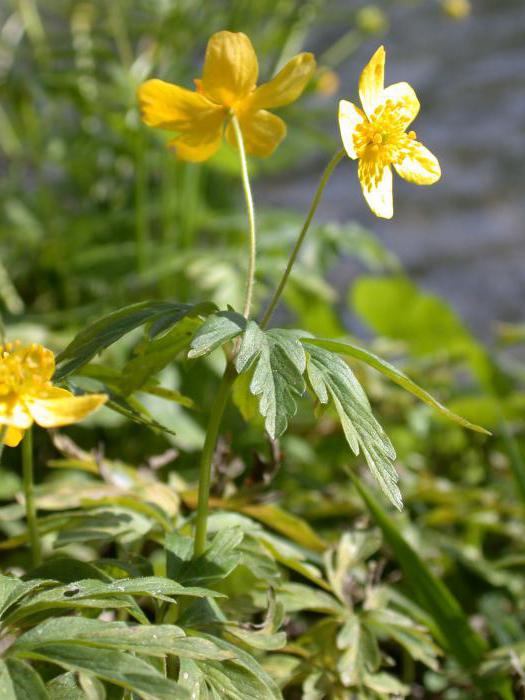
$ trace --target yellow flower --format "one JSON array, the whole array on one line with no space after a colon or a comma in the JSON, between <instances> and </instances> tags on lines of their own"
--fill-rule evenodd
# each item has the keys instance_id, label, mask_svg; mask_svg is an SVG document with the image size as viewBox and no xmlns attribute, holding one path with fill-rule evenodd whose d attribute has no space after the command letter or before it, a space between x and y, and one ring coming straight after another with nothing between
<instances>
[{"instance_id":1,"label":"yellow flower","mask_svg":"<svg viewBox=\"0 0 525 700\"><path fill-rule=\"evenodd\" d=\"M400 176L406 180L421 185L434 184L441 176L440 166L435 156L417 140L414 130L406 133L406 129L418 114L420 106L413 88L405 81L384 88L385 49L381 45L360 75L359 92L363 110L344 100L339 103L339 123L344 148L350 158L359 159L358 174L364 196L372 211L379 217L391 218L393 214L392 181L392 164Z\"/></svg>"},{"instance_id":2,"label":"yellow flower","mask_svg":"<svg viewBox=\"0 0 525 700\"><path fill-rule=\"evenodd\" d=\"M58 427L78 422L102 405L107 399L107 395L99 394L75 396L69 391L53 386L51 380L55 367L54 355L51 351L38 344L24 346L18 341L0 346L0 426L4 428L3 443L12 447L17 446L28 428L35 422L45 428Z\"/></svg>"},{"instance_id":3,"label":"yellow flower","mask_svg":"<svg viewBox=\"0 0 525 700\"><path fill-rule=\"evenodd\" d=\"M143 121L149 126L177 132L177 136L168 143L181 159L195 162L207 160L217 151L221 142L224 122L232 112L239 121L247 152L253 155L263 157L270 156L287 133L284 121L266 109L288 105L300 96L315 68L315 59L311 53L302 53L292 58L270 82L257 87L258 61L251 42L245 34L222 31L212 35L207 46L202 78L195 80L196 92L156 79L148 80L139 87L138 96ZM235 133L232 124L227 124L225 136L229 144L236 145Z\"/></svg>"}]
</instances>

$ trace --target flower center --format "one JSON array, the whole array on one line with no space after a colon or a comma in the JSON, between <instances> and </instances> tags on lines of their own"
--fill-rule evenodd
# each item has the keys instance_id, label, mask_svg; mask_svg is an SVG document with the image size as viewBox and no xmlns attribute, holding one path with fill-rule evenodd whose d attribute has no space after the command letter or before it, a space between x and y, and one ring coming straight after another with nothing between
<instances>
[{"instance_id":1,"label":"flower center","mask_svg":"<svg viewBox=\"0 0 525 700\"><path fill-rule=\"evenodd\" d=\"M48 384L54 370L54 359L51 351L38 344L33 344L26 346L22 346L19 340L0 345L0 401L8 401L16 395L29 393L36 388L40 388Z\"/></svg>"}]
</instances>

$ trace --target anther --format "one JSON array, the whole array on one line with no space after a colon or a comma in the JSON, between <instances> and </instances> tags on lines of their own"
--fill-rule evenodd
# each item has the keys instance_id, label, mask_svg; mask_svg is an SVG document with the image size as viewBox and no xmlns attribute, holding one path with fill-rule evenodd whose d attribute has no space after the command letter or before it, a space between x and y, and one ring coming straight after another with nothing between
<instances>
[{"instance_id":1,"label":"anther","mask_svg":"<svg viewBox=\"0 0 525 700\"><path fill-rule=\"evenodd\" d=\"M415 140L416 138L416 132L413 130L412 130L407 133L409 134L407 134L410 139Z\"/></svg>"}]
</instances>

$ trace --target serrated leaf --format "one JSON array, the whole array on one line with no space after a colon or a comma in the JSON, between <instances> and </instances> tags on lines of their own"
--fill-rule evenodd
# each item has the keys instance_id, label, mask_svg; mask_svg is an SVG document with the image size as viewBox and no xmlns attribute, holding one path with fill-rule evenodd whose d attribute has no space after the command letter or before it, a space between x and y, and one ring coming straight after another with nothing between
<instances>
[{"instance_id":1,"label":"serrated leaf","mask_svg":"<svg viewBox=\"0 0 525 700\"><path fill-rule=\"evenodd\" d=\"M242 315L232 311L223 311L209 317L200 327L195 334L191 342L191 348L188 354L188 358L196 358L209 354L215 349L241 334L246 325L246 320Z\"/></svg>"},{"instance_id":2,"label":"serrated leaf","mask_svg":"<svg viewBox=\"0 0 525 700\"><path fill-rule=\"evenodd\" d=\"M28 658L54 664L71 671L86 671L101 679L137 693L162 700L189 700L190 696L179 684L163 677L155 667L143 660L126 652L69 644L49 644L37 650L27 650L22 653Z\"/></svg>"},{"instance_id":3,"label":"serrated leaf","mask_svg":"<svg viewBox=\"0 0 525 700\"><path fill-rule=\"evenodd\" d=\"M420 387L399 369L372 353L364 349L347 342L341 342L324 339L305 338L304 340L310 344L341 354L350 356L362 361L374 368L436 410L448 419L474 431L486 434L491 434L487 430L468 421L450 410L438 401L424 389Z\"/></svg>"},{"instance_id":4,"label":"serrated leaf","mask_svg":"<svg viewBox=\"0 0 525 700\"><path fill-rule=\"evenodd\" d=\"M94 356L111 345L132 330L148 322L164 316L169 313L181 319L194 308L190 305L177 304L166 302L146 301L124 307L99 319L81 331L57 358L57 368L54 379L60 380L91 360Z\"/></svg>"},{"instance_id":5,"label":"serrated leaf","mask_svg":"<svg viewBox=\"0 0 525 700\"><path fill-rule=\"evenodd\" d=\"M236 360L236 368L239 374L253 367L253 374L250 386L251 393L259 398L259 411L265 419L266 430L273 439L277 438L286 430L289 418L295 415L297 409L296 400L304 393L305 387L303 376L306 365L306 357L300 342L292 332L278 329L265 332L252 320L247 326Z\"/></svg>"},{"instance_id":6,"label":"serrated leaf","mask_svg":"<svg viewBox=\"0 0 525 700\"><path fill-rule=\"evenodd\" d=\"M303 340L304 347L308 354L307 374L312 388L319 401L323 404L332 402L338 414L347 441L355 456L362 452L370 469L384 492L399 511L403 507L401 494L397 485L398 477L394 464L396 456L395 451L388 437L374 416L365 393L349 367L338 355Z\"/></svg>"}]
</instances>

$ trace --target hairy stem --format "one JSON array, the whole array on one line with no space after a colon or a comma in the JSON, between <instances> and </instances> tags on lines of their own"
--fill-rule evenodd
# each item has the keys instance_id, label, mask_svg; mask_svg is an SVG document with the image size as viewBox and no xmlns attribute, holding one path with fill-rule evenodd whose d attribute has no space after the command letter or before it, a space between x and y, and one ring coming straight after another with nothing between
<instances>
[{"instance_id":1,"label":"hairy stem","mask_svg":"<svg viewBox=\"0 0 525 700\"><path fill-rule=\"evenodd\" d=\"M329 179L332 173L346 152L342 149L334 155L324 171L312 201L305 221L292 251L284 273L264 315L260 324L263 329L267 326L281 297L302 245L321 199L322 194Z\"/></svg>"},{"instance_id":2,"label":"hairy stem","mask_svg":"<svg viewBox=\"0 0 525 700\"><path fill-rule=\"evenodd\" d=\"M194 557L198 557L204 552L206 545L209 493L210 489L212 464L221 422L229 398L231 386L236 375L232 365L228 364L226 368L213 405L211 410L199 467L199 480L194 547Z\"/></svg>"},{"instance_id":3,"label":"hairy stem","mask_svg":"<svg viewBox=\"0 0 525 700\"><path fill-rule=\"evenodd\" d=\"M239 123L235 115L232 115L231 122L234 129L238 148L241 167L241 174L247 213L249 229L249 252L247 278L243 315L247 318L249 317L252 303L254 284L255 280L256 258L256 233L255 216L253 200L250 184L245 150L243 138Z\"/></svg>"},{"instance_id":4,"label":"hairy stem","mask_svg":"<svg viewBox=\"0 0 525 700\"><path fill-rule=\"evenodd\" d=\"M41 544L38 529L37 517L34 494L33 446L32 431L30 427L26 432L22 442L23 485L26 515L27 524L31 549L32 561L34 568L42 563Z\"/></svg>"}]
</instances>

